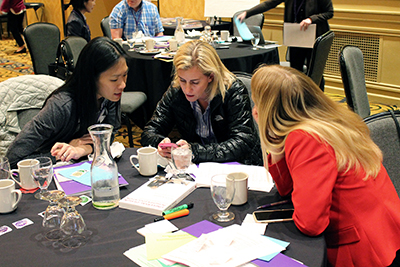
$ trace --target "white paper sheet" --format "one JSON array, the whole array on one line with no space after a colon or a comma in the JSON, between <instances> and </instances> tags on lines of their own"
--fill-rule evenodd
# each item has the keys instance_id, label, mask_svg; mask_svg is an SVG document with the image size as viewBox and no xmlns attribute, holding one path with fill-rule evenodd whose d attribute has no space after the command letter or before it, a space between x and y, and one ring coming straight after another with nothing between
<instances>
[{"instance_id":1,"label":"white paper sheet","mask_svg":"<svg viewBox=\"0 0 400 267\"><path fill-rule=\"evenodd\" d=\"M284 23L283 38L283 44L290 47L295 47L312 48L314 44L314 42L316 38L316 24L311 24L306 31L302 30L300 30L300 24L296 23Z\"/></svg>"}]
</instances>

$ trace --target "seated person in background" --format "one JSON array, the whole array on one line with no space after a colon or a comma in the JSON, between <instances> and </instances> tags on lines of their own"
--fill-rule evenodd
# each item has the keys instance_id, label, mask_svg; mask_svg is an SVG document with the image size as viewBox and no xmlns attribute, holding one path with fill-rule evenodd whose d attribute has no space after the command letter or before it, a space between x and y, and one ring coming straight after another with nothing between
<instances>
[{"instance_id":1,"label":"seated person in background","mask_svg":"<svg viewBox=\"0 0 400 267\"><path fill-rule=\"evenodd\" d=\"M84 38L88 43L91 39L91 35L89 27L86 22L86 19L84 15L86 12L91 13L95 5L95 0L71 0L69 4L73 6L73 9L68 19L66 26L67 32L67 36L76 36Z\"/></svg>"},{"instance_id":2,"label":"seated person in background","mask_svg":"<svg viewBox=\"0 0 400 267\"><path fill-rule=\"evenodd\" d=\"M259 145L259 140L251 114L251 103L247 90L242 82L236 79L234 75L224 66L214 48L205 42L198 40L193 40L181 46L174 58L173 63L175 72L172 84L159 102L151 119L145 127L141 137L141 143L144 147L149 145L156 147L161 143L168 143L172 141L166 136L176 127L182 138L176 144L181 147L190 144L194 156L193 163L208 162L223 162L236 161L241 163L258 165L262 164L261 158L261 149ZM159 154L164 157L171 157L170 148L158 148Z\"/></svg>"},{"instance_id":3,"label":"seated person in background","mask_svg":"<svg viewBox=\"0 0 400 267\"><path fill-rule=\"evenodd\" d=\"M330 266L389 266L396 256L396 251L400 249L400 200L382 162L382 153L370 137L368 128L358 115L328 98L315 84L310 78L294 69L276 65L259 68L253 76L251 86L254 103L253 115L258 124L263 151L269 151L265 164L274 179L278 191L282 196L291 195L294 208L293 220L300 231L308 235L314 236L324 234L327 246L328 259Z\"/></svg>"},{"instance_id":4,"label":"seated person in background","mask_svg":"<svg viewBox=\"0 0 400 267\"><path fill-rule=\"evenodd\" d=\"M53 92L47 99L41 111L29 122L25 126L10 146L6 154L11 165L15 167L18 161L27 158L33 158L40 155L52 156L53 161L58 160L65 161L76 160L93 152L92 140L88 132L88 127L97 123L106 123L114 126L114 131L119 130L121 121L120 102L121 94L125 87L128 69L126 61L126 55L119 44L105 37L97 37L87 44L82 51L78 59L77 64L72 76L67 80L65 84Z\"/></svg>"},{"instance_id":5,"label":"seated person in background","mask_svg":"<svg viewBox=\"0 0 400 267\"><path fill-rule=\"evenodd\" d=\"M162 36L164 31L158 11L156 6L148 1L140 0L121 0L113 9L110 15L110 27L112 39L121 38L130 39L135 31L141 31L146 36Z\"/></svg>"}]
</instances>

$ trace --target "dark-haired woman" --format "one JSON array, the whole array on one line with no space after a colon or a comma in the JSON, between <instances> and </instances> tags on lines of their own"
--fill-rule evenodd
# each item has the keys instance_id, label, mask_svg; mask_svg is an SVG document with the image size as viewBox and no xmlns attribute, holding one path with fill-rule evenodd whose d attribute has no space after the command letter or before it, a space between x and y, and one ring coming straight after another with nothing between
<instances>
[{"instance_id":1,"label":"dark-haired woman","mask_svg":"<svg viewBox=\"0 0 400 267\"><path fill-rule=\"evenodd\" d=\"M126 55L119 44L105 37L97 37L86 45L79 56L73 75L67 80L65 84L52 93L47 99L42 109L22 130L8 149L7 156L11 165L15 166L18 161L25 158L30 158L40 155L51 156L54 160L68 161L72 159L78 159L92 153L92 141L86 128L96 123L106 123L114 126L114 132L120 128L120 99L126 83L128 69L126 61Z\"/></svg>"},{"instance_id":2,"label":"dark-haired woman","mask_svg":"<svg viewBox=\"0 0 400 267\"><path fill-rule=\"evenodd\" d=\"M91 35L89 27L86 21L85 13L91 13L95 5L95 0L71 0L69 4L73 6L73 9L69 17L66 25L67 31L67 36L77 36L81 37L86 39L88 43L91 39Z\"/></svg>"}]
</instances>

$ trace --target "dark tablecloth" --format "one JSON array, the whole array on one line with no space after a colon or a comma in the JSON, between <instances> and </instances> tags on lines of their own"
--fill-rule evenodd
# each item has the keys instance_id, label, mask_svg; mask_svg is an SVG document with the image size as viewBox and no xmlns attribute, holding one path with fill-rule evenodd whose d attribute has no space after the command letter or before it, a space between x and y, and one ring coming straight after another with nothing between
<instances>
[{"instance_id":1,"label":"dark tablecloth","mask_svg":"<svg viewBox=\"0 0 400 267\"><path fill-rule=\"evenodd\" d=\"M92 233L87 244L77 249L68 249L61 247L55 242L47 241L43 236L43 229L41 225L42 218L37 213L44 211L48 203L34 198L32 194L24 194L16 210L9 214L0 214L0 226L6 225L12 228L12 232L0 236L0 266L7 266L137 266L122 254L133 247L143 244L145 240L143 236L139 235L136 230L153 221L156 216L118 208L108 211L96 210L90 203L84 206L77 206L78 212L83 216L88 228ZM268 224L266 235L290 242L290 244L284 254L300 261L309 266L326 266L326 248L323 236L309 237L302 234L295 226L293 222ZM170 221L180 229L205 219L218 209L212 201L209 188L198 188L182 201L179 205L193 201L194 205L188 216ZM252 213L258 205L273 202L280 198L274 189L271 193L249 191L248 203L240 206L232 206L228 209L236 214L235 221L228 223L217 223L222 226L227 226L234 223L241 224L246 214ZM119 191L122 198L149 179L142 176L130 165L129 156L137 150L132 148L126 150L118 162L119 171L130 184ZM18 230L11 223L24 218L28 218L35 223ZM49 187L54 188L54 182Z\"/></svg>"}]
</instances>

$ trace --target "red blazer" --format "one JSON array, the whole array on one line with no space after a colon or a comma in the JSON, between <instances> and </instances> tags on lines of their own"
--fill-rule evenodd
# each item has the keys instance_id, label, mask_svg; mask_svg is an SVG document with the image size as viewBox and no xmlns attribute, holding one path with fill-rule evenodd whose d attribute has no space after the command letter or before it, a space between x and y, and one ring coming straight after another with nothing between
<instances>
[{"instance_id":1,"label":"red blazer","mask_svg":"<svg viewBox=\"0 0 400 267\"><path fill-rule=\"evenodd\" d=\"M400 200L390 179L383 165L377 177L362 181L365 175L364 171L356 172L353 168L347 172L338 172L333 148L304 131L296 130L288 135L285 145L285 157L275 164L271 164L270 155L268 159L269 170L275 182L281 196L292 194L292 200L295 210L293 216L294 221L299 230L308 235L314 236L323 233L328 247L328 261L334 266L352 266L373 267L390 265L395 257L396 251L400 249Z\"/></svg>"}]
</instances>

